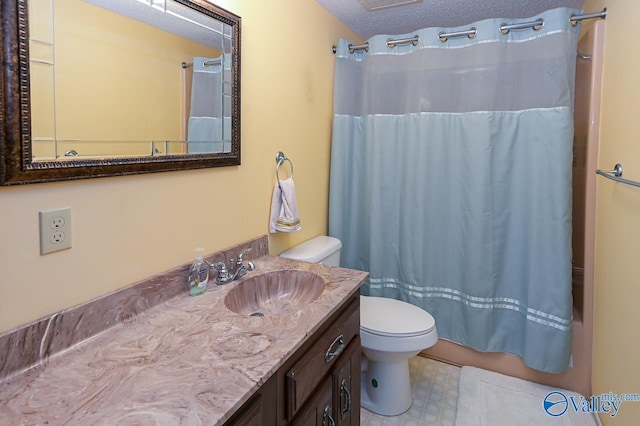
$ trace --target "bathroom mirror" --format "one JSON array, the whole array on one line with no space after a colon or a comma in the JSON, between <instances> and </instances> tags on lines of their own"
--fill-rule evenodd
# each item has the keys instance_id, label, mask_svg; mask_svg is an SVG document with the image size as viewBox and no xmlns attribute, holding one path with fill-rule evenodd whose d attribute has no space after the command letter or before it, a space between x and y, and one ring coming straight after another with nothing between
<instances>
[{"instance_id":1,"label":"bathroom mirror","mask_svg":"<svg viewBox=\"0 0 640 426\"><path fill-rule=\"evenodd\" d=\"M236 165L240 165L240 17L203 0L2 0L1 15L2 73L0 79L0 114L2 125L0 136L0 184L8 185Z\"/></svg>"}]
</instances>

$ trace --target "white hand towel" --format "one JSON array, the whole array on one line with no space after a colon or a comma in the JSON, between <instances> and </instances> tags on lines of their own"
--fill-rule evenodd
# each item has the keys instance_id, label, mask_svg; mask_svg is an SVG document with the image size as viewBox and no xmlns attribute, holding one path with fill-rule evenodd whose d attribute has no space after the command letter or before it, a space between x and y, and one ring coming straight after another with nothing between
<instances>
[{"instance_id":1,"label":"white hand towel","mask_svg":"<svg viewBox=\"0 0 640 426\"><path fill-rule=\"evenodd\" d=\"M269 233L282 232L295 232L302 229L298 213L295 186L292 177L284 180L280 180L274 188L271 207L271 215L269 229Z\"/></svg>"}]
</instances>

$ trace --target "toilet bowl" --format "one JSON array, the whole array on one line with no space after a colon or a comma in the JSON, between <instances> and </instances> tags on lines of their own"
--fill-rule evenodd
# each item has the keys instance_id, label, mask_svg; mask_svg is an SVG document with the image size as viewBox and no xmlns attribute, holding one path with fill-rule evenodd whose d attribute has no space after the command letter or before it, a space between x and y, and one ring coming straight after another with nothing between
<instances>
[{"instance_id":1,"label":"toilet bowl","mask_svg":"<svg viewBox=\"0 0 640 426\"><path fill-rule=\"evenodd\" d=\"M426 311L416 306L398 300L378 297L360 296L361 327L360 332L363 357L361 406L380 415L392 416L400 414L408 410L412 404L409 364L408 360L423 350L433 346L437 341L438 337L434 318Z\"/></svg>"},{"instance_id":2,"label":"toilet bowl","mask_svg":"<svg viewBox=\"0 0 640 426\"><path fill-rule=\"evenodd\" d=\"M426 311L418 307L402 301L380 297L360 296L361 327L360 332L363 356L362 367L362 379L361 406L375 413L388 416L398 415L408 410L412 404L408 359L437 343L438 336L434 318ZM280 254L281 257L335 266L339 266L341 243L338 239L326 236L318 236Z\"/></svg>"}]
</instances>

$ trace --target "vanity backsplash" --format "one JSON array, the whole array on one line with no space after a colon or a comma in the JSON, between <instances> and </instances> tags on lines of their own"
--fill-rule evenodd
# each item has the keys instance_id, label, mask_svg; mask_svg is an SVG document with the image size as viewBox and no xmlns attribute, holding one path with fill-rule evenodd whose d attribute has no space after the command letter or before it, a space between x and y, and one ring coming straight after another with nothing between
<instances>
[{"instance_id":1,"label":"vanity backsplash","mask_svg":"<svg viewBox=\"0 0 640 426\"><path fill-rule=\"evenodd\" d=\"M46 363L49 357L65 350L118 324L134 321L138 314L176 296L188 294L187 277L191 263L187 263L108 294L102 295L84 304L58 312L0 335L0 381L40 363ZM242 243L205 257L209 262L214 263L236 258L241 251L250 248L252 253L247 258L252 259L268 255L268 239L266 235Z\"/></svg>"}]
</instances>

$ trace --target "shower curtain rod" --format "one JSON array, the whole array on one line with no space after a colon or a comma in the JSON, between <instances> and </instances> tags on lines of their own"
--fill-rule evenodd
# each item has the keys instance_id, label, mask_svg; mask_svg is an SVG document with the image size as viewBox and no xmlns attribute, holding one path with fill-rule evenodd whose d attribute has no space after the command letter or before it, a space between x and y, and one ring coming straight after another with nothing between
<instances>
[{"instance_id":1,"label":"shower curtain rod","mask_svg":"<svg viewBox=\"0 0 640 426\"><path fill-rule=\"evenodd\" d=\"M530 29L539 30L544 24L543 19L535 19L537 20L522 23L500 26L501 33L506 35L512 30ZM448 33L443 32L439 33L439 38L441 42L445 42L450 38L461 37L466 36L471 39L475 37L478 32L474 27L468 30ZM607 9L606 7L600 12L578 15L574 15L570 17L571 24L575 26L582 21L588 19L606 18ZM397 45L410 44L417 45L419 36L417 35L411 38L401 39L391 39L387 40L387 45L390 49ZM359 45L348 44L349 53L353 53L360 50L368 51L370 43L366 42ZM335 55L337 47L333 44L332 50Z\"/></svg>"}]
</instances>

